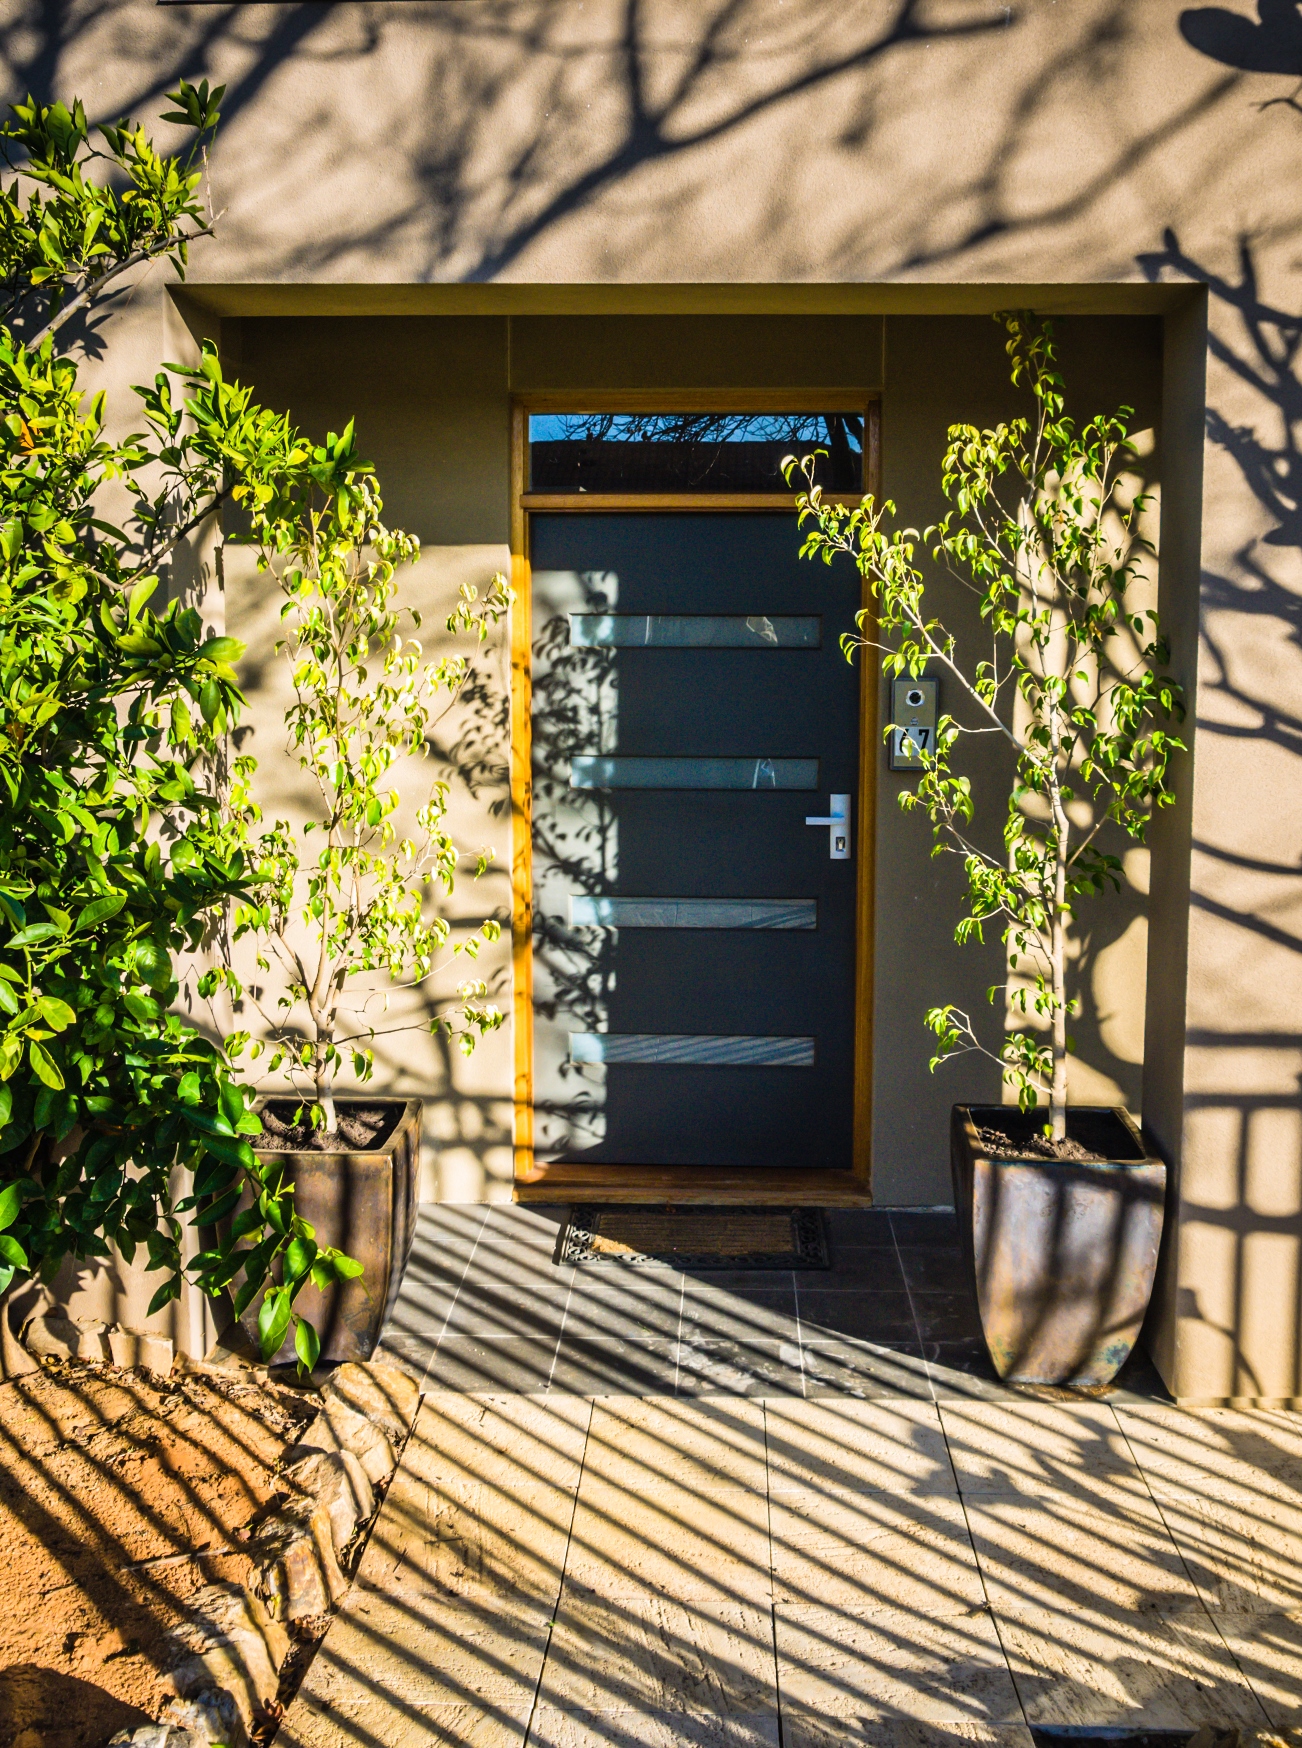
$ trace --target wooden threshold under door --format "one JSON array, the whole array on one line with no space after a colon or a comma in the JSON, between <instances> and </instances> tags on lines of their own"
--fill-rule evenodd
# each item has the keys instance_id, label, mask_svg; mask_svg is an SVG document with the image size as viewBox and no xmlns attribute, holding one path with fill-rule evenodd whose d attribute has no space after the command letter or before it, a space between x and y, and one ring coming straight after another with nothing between
<instances>
[{"instance_id":1,"label":"wooden threshold under door","mask_svg":"<svg viewBox=\"0 0 1302 1748\"><path fill-rule=\"evenodd\" d=\"M529 1176L516 1178L512 1194L516 1202L621 1203L635 1204L860 1207L873 1205L869 1186L852 1172L812 1169L807 1171L560 1163L535 1165Z\"/></svg>"}]
</instances>

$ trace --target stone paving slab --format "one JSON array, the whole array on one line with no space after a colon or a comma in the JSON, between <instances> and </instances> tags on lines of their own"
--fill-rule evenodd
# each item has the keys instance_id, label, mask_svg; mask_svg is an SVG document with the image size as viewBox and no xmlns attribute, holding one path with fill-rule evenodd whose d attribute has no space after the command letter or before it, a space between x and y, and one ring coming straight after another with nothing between
<instances>
[{"instance_id":1,"label":"stone paving slab","mask_svg":"<svg viewBox=\"0 0 1302 1748\"><path fill-rule=\"evenodd\" d=\"M916 1610L875 1610L868 1612L810 1604L782 1603L776 1609L776 1644L784 1723L805 1716L837 1716L886 1721L906 1718L915 1725L964 1723L978 1717L987 1724L1023 1723L1022 1710L993 1619L981 1606L938 1617L920 1617Z\"/></svg>"},{"instance_id":2,"label":"stone paving slab","mask_svg":"<svg viewBox=\"0 0 1302 1748\"><path fill-rule=\"evenodd\" d=\"M482 1395L453 1391L428 1395L353 1585L277 1738L295 1748L374 1748L432 1743L472 1747L779 1748L815 1748L858 1742L870 1748L1030 1748L1028 1724L1168 1728L1237 1724L1254 1740L1302 1728L1302 1610L1275 1607L1302 1562L1302 1537L1288 1497L1300 1450L1296 1417L1164 1410L1141 1425L1108 1404L733 1397ZM1222 1465L1232 1503L1193 1511L1193 1477L1213 1496Z\"/></svg>"},{"instance_id":3,"label":"stone paving slab","mask_svg":"<svg viewBox=\"0 0 1302 1748\"><path fill-rule=\"evenodd\" d=\"M554 1268L555 1219L525 1209L423 1210L415 1256L383 1345L424 1376L424 1404L355 1579L277 1739L293 1748L842 1748L1032 1748L1029 1725L1173 1728L1238 1724L1247 1748L1302 1747L1302 1416L1278 1410L1179 1410L1140 1365L1102 1401L1010 1391L995 1378L963 1306L955 1228L941 1215L864 1210L832 1215L833 1270L772 1276Z\"/></svg>"}]
</instances>

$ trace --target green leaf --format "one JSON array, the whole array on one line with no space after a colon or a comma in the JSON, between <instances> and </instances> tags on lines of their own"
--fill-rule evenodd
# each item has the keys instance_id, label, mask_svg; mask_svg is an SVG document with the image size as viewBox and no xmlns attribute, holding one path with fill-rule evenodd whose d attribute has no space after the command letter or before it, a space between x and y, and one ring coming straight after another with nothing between
<instances>
[{"instance_id":1,"label":"green leaf","mask_svg":"<svg viewBox=\"0 0 1302 1748\"><path fill-rule=\"evenodd\" d=\"M45 1086L55 1091L63 1090L65 1085L63 1076L56 1062L38 1041L31 1039L28 1046L32 1069Z\"/></svg>"},{"instance_id":2,"label":"green leaf","mask_svg":"<svg viewBox=\"0 0 1302 1748\"><path fill-rule=\"evenodd\" d=\"M82 908L74 926L74 933L93 927L118 913L126 903L126 894L122 892L115 892L95 899Z\"/></svg>"},{"instance_id":3,"label":"green leaf","mask_svg":"<svg viewBox=\"0 0 1302 1748\"><path fill-rule=\"evenodd\" d=\"M229 1165L241 1166L248 1170L254 1170L257 1164L256 1157L247 1143L239 1138L204 1132L202 1136L204 1149Z\"/></svg>"},{"instance_id":4,"label":"green leaf","mask_svg":"<svg viewBox=\"0 0 1302 1748\"><path fill-rule=\"evenodd\" d=\"M181 1276L173 1275L153 1296L147 1308L147 1315L154 1315L172 1301L179 1299L181 1290Z\"/></svg>"},{"instance_id":5,"label":"green leaf","mask_svg":"<svg viewBox=\"0 0 1302 1748\"><path fill-rule=\"evenodd\" d=\"M255 1205L242 1211L233 1222L231 1233L232 1241L237 1241L253 1232L260 1230L264 1224L259 1208Z\"/></svg>"},{"instance_id":6,"label":"green leaf","mask_svg":"<svg viewBox=\"0 0 1302 1748\"><path fill-rule=\"evenodd\" d=\"M343 1254L338 1254L331 1259L336 1276L342 1280L354 1279L361 1276L364 1271L364 1264L356 1259Z\"/></svg>"},{"instance_id":7,"label":"green leaf","mask_svg":"<svg viewBox=\"0 0 1302 1748\"><path fill-rule=\"evenodd\" d=\"M56 998L41 996L36 1005L47 1025L55 1032L63 1031L73 1024L76 1018L75 1011L67 1004Z\"/></svg>"},{"instance_id":8,"label":"green leaf","mask_svg":"<svg viewBox=\"0 0 1302 1748\"><path fill-rule=\"evenodd\" d=\"M258 1315L258 1332L260 1353L264 1361L269 1361L277 1354L284 1341L288 1329L291 1313L290 1294L285 1287L270 1289L265 1296Z\"/></svg>"},{"instance_id":9,"label":"green leaf","mask_svg":"<svg viewBox=\"0 0 1302 1748\"><path fill-rule=\"evenodd\" d=\"M300 1316L296 1318L294 1342L299 1364L300 1373L310 1373L316 1366L320 1352L320 1339L313 1325Z\"/></svg>"},{"instance_id":10,"label":"green leaf","mask_svg":"<svg viewBox=\"0 0 1302 1748\"><path fill-rule=\"evenodd\" d=\"M7 945L11 948L20 948L35 944L58 934L58 929L54 924L47 922L30 925L12 936Z\"/></svg>"},{"instance_id":11,"label":"green leaf","mask_svg":"<svg viewBox=\"0 0 1302 1748\"><path fill-rule=\"evenodd\" d=\"M286 1250L284 1270L284 1277L287 1285L293 1285L308 1272L317 1253L317 1246L310 1238L298 1237L291 1241Z\"/></svg>"},{"instance_id":12,"label":"green leaf","mask_svg":"<svg viewBox=\"0 0 1302 1748\"><path fill-rule=\"evenodd\" d=\"M0 1192L0 1232L7 1230L14 1223L22 1206L23 1194L23 1184L14 1182Z\"/></svg>"},{"instance_id":13,"label":"green leaf","mask_svg":"<svg viewBox=\"0 0 1302 1748\"><path fill-rule=\"evenodd\" d=\"M128 622L134 623L142 609L158 588L160 579L156 576L146 576L136 583L131 592L128 604Z\"/></svg>"},{"instance_id":14,"label":"green leaf","mask_svg":"<svg viewBox=\"0 0 1302 1748\"><path fill-rule=\"evenodd\" d=\"M135 959L136 970L147 984L154 990L159 991L166 989L172 981L172 965L168 950L150 937L138 942Z\"/></svg>"},{"instance_id":15,"label":"green leaf","mask_svg":"<svg viewBox=\"0 0 1302 1748\"><path fill-rule=\"evenodd\" d=\"M0 1258L9 1263L24 1269L28 1267L28 1258L26 1252L18 1242L6 1233L0 1233Z\"/></svg>"}]
</instances>

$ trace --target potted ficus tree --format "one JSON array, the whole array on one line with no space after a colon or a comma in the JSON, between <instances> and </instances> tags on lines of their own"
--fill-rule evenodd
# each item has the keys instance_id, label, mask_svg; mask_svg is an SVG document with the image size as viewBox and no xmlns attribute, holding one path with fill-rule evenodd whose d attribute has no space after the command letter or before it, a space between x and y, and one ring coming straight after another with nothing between
<instances>
[{"instance_id":1,"label":"potted ficus tree","mask_svg":"<svg viewBox=\"0 0 1302 1748\"><path fill-rule=\"evenodd\" d=\"M1099 1385L1110 1380L1132 1349L1151 1291L1162 1221L1165 1173L1125 1110L1068 1104L1071 937L1080 903L1121 885L1121 861L1106 848L1109 832L1142 842L1152 810L1170 804L1169 760L1183 745L1162 725L1181 715L1180 689L1163 671L1167 653L1154 610L1134 604L1148 546L1141 525L1149 500L1134 488L1128 407L1077 426L1066 415L1050 325L1026 313L1003 314L1014 383L1032 394L1032 415L987 429L952 426L941 481L952 508L934 528L887 533L882 523L896 507L867 498L855 508L823 502L808 459L787 458L787 477L809 484L799 498L805 556L852 556L873 597L842 647L880 651L889 676L937 674L960 704L939 718L933 747L915 746L921 774L899 802L931 820L936 854L957 854L967 874L967 904L955 934L961 944L1001 931L1009 977L989 991L1008 1015L1002 1037L987 1044L970 1014L949 1003L924 1015L937 1041L931 1067L974 1051L997 1062L1016 1105L955 1106L951 1130L955 1199L990 1355L1000 1375L1015 1381ZM986 657L973 663L929 606L919 550L974 594L990 641ZM1010 785L1001 839L981 840L963 752L979 734L1005 746Z\"/></svg>"},{"instance_id":2,"label":"potted ficus tree","mask_svg":"<svg viewBox=\"0 0 1302 1748\"><path fill-rule=\"evenodd\" d=\"M432 889L452 890L458 854L446 824L448 784L435 780L401 830L397 761L424 756L435 717L449 707L467 677L470 656L456 653L430 663L408 631L421 619L397 603L398 572L419 557L416 538L384 527L375 473L358 456L352 424L321 446L299 445L299 475L292 488L244 495L259 570L274 578L283 596L281 653L288 666L294 698L287 712L288 750L310 782L310 817L260 829L252 760L234 760L231 807L247 821L254 868L252 897L236 905L230 939L254 943L259 972L280 971L271 994L240 979L230 959L204 985L252 1003L263 1024L226 1037L229 1056L259 1060L286 1085L286 1097L263 1097L258 1156L277 1159L318 1245L335 1243L362 1266L350 1281L304 1288L302 1309L321 1332L321 1357L341 1361L370 1355L399 1283L413 1233L422 1108L418 1098L340 1097L335 1078L350 1068L360 1088L372 1079L376 1038L419 1025L455 1035L465 1051L502 1020L482 980L466 979L453 1006L416 1021L390 1011L394 995L424 986L446 954L473 958L501 933L494 919L449 949L450 924L431 907ZM510 590L499 575L482 598L464 584L448 630L483 640L510 604ZM257 1313L264 1352L279 1330L295 1259L288 1256Z\"/></svg>"}]
</instances>

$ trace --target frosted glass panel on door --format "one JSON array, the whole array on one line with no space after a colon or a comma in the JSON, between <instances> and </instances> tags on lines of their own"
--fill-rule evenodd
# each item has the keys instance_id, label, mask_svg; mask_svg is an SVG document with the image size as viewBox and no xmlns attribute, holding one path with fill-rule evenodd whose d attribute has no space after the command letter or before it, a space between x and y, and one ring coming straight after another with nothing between
<instances>
[{"instance_id":1,"label":"frosted glass panel on door","mask_svg":"<svg viewBox=\"0 0 1302 1748\"><path fill-rule=\"evenodd\" d=\"M585 790L766 790L811 791L819 788L817 759L736 758L579 756L571 759L570 787Z\"/></svg>"},{"instance_id":2,"label":"frosted glass panel on door","mask_svg":"<svg viewBox=\"0 0 1302 1748\"><path fill-rule=\"evenodd\" d=\"M621 1064L728 1067L758 1066L802 1068L814 1066L815 1040L811 1037L790 1037L571 1033L570 1038L570 1060L575 1063L617 1065Z\"/></svg>"},{"instance_id":3,"label":"frosted glass panel on door","mask_svg":"<svg viewBox=\"0 0 1302 1748\"><path fill-rule=\"evenodd\" d=\"M691 615L570 614L570 646L590 648L703 648L818 649L821 644L821 621L820 617L768 616L762 614L722 616Z\"/></svg>"},{"instance_id":4,"label":"frosted glass panel on door","mask_svg":"<svg viewBox=\"0 0 1302 1748\"><path fill-rule=\"evenodd\" d=\"M605 927L631 929L722 929L811 930L817 927L817 900L601 897L573 894L570 898L570 922L573 927Z\"/></svg>"}]
</instances>

